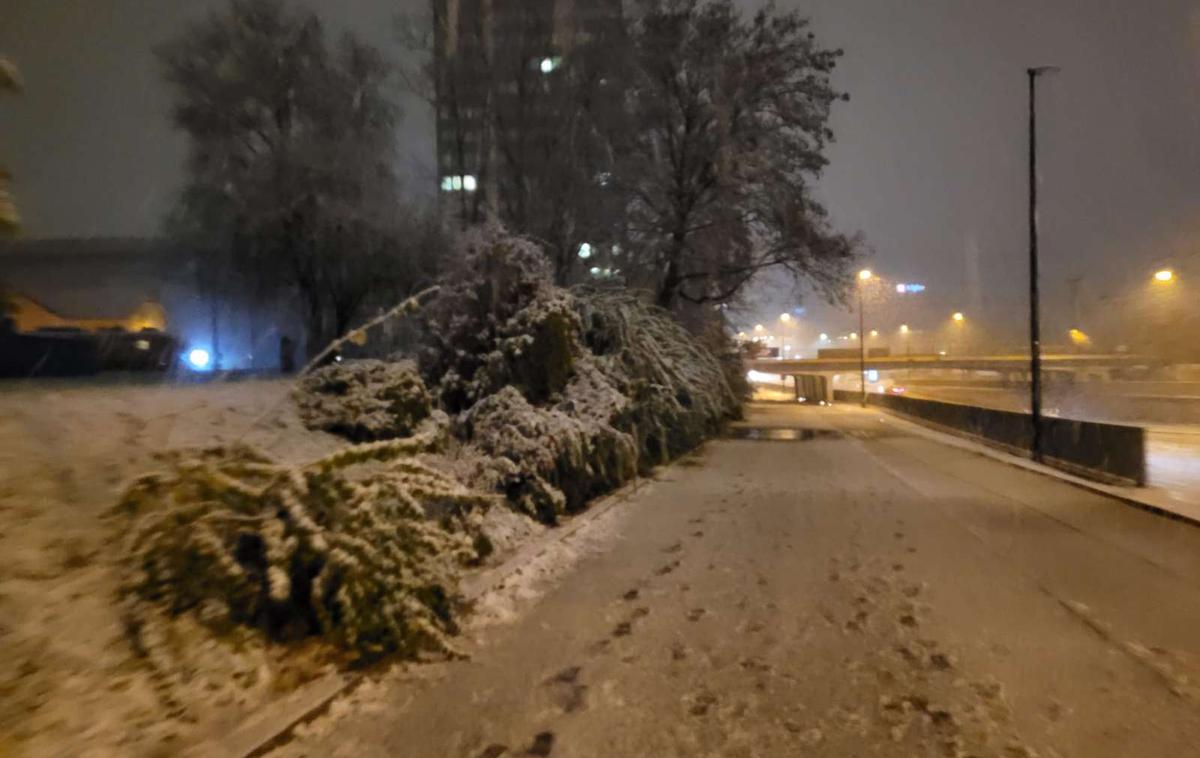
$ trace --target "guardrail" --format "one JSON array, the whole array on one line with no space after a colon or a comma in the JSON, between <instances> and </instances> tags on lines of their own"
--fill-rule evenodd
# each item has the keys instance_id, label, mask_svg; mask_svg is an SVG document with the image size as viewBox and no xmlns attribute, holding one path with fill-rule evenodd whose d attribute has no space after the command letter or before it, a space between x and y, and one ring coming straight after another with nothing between
<instances>
[{"instance_id":1,"label":"guardrail","mask_svg":"<svg viewBox=\"0 0 1200 758\"><path fill-rule=\"evenodd\" d=\"M1145 430L1140 427L1049 417L1042 418L1042 441L1045 463L1078 475L1104 482L1145 486L1147 480ZM1027 457L1032 449L1032 422L1029 414L888 394L868 394L868 402L951 432L972 437ZM853 402L859 399L859 392L835 391L835 400Z\"/></svg>"}]
</instances>

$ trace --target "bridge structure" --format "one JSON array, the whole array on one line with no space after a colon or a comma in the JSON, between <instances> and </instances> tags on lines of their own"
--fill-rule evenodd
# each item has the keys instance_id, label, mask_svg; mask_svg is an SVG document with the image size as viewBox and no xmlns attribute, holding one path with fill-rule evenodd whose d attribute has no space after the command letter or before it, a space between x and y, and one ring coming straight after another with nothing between
<instances>
[{"instance_id":1,"label":"bridge structure","mask_svg":"<svg viewBox=\"0 0 1200 758\"><path fill-rule=\"evenodd\" d=\"M952 370L997 372L1010 380L1028 379L1030 368L1029 355L1017 355L953 356L931 355L866 356L864 369L872 371ZM858 373L862 365L858 356L808 359L785 359L761 358L747 361L746 366L750 371L793 379L796 397L832 401L831 375L846 373ZM1111 378L1114 371L1158 368L1165 363L1160 359L1127 354L1048 354L1042 356L1042 373L1074 376L1084 374L1102 381Z\"/></svg>"}]
</instances>

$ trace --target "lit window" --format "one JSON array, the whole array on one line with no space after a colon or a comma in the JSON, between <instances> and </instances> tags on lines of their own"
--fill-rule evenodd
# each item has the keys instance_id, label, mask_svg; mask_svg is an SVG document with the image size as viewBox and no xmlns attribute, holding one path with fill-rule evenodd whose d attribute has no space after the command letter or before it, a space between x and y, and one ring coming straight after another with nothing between
<instances>
[{"instance_id":1,"label":"lit window","mask_svg":"<svg viewBox=\"0 0 1200 758\"><path fill-rule=\"evenodd\" d=\"M461 191L463 188L463 177L458 175L457 175L452 177L452 189L455 191Z\"/></svg>"},{"instance_id":2,"label":"lit window","mask_svg":"<svg viewBox=\"0 0 1200 758\"><path fill-rule=\"evenodd\" d=\"M467 175L462 178L463 189L468 192L473 192L477 190L477 180L475 176L471 175Z\"/></svg>"},{"instance_id":3,"label":"lit window","mask_svg":"<svg viewBox=\"0 0 1200 758\"><path fill-rule=\"evenodd\" d=\"M599 267L592 267L589 272L593 277L599 277L602 273L602 269Z\"/></svg>"},{"instance_id":4,"label":"lit window","mask_svg":"<svg viewBox=\"0 0 1200 758\"><path fill-rule=\"evenodd\" d=\"M556 57L545 57L540 60L539 69L543 74L550 74L561 65L561 59Z\"/></svg>"},{"instance_id":5,"label":"lit window","mask_svg":"<svg viewBox=\"0 0 1200 758\"><path fill-rule=\"evenodd\" d=\"M585 260L591 257L593 253L593 249L590 243L585 242L580 245L578 252L578 257Z\"/></svg>"},{"instance_id":6,"label":"lit window","mask_svg":"<svg viewBox=\"0 0 1200 758\"><path fill-rule=\"evenodd\" d=\"M453 183L453 177L449 176L442 177L441 186L441 190L447 192L454 190Z\"/></svg>"}]
</instances>

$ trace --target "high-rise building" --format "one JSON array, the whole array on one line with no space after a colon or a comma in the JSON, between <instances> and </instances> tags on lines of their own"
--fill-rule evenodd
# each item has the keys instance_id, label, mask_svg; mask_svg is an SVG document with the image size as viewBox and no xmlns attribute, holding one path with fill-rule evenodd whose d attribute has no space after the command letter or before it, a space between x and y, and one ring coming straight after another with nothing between
<instances>
[{"instance_id":1,"label":"high-rise building","mask_svg":"<svg viewBox=\"0 0 1200 758\"><path fill-rule=\"evenodd\" d=\"M528 189L530 174L536 174L538 164L557 148L564 102L562 93L568 72L563 70L572 53L620 31L621 0L434 0L434 77L436 92L437 162L439 187L445 212L469 222L494 214L506 218L521 209L503 207L515 187Z\"/></svg>"}]
</instances>

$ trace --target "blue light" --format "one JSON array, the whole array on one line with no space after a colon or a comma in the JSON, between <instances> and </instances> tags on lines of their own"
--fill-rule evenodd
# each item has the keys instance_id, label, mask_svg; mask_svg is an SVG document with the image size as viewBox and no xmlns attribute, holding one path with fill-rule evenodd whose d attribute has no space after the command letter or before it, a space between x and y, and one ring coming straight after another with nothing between
<instances>
[{"instance_id":1,"label":"blue light","mask_svg":"<svg viewBox=\"0 0 1200 758\"><path fill-rule=\"evenodd\" d=\"M896 285L896 291L901 294L912 294L924 292L927 287L923 284L917 283L905 283Z\"/></svg>"},{"instance_id":2,"label":"blue light","mask_svg":"<svg viewBox=\"0 0 1200 758\"><path fill-rule=\"evenodd\" d=\"M186 355L186 362L193 368L197 370L207 370L210 366L211 360L211 356L208 350L201 348L192 348Z\"/></svg>"}]
</instances>

